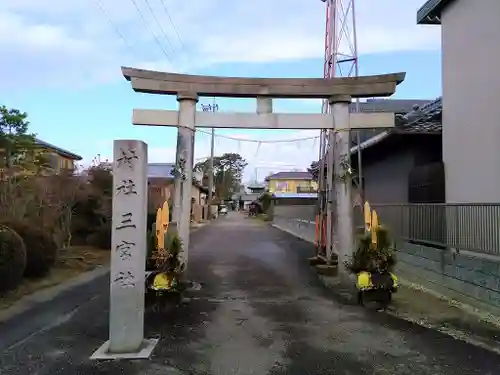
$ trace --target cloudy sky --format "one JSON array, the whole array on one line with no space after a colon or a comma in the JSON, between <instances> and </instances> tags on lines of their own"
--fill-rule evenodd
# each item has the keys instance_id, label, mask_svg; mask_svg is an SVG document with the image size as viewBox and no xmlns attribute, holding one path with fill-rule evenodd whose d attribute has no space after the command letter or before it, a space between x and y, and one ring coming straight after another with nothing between
<instances>
[{"instance_id":1,"label":"cloudy sky","mask_svg":"<svg viewBox=\"0 0 500 375\"><path fill-rule=\"evenodd\" d=\"M151 162L173 162L176 137L174 128L133 127L130 120L133 108L176 109L175 98L135 94L121 75L120 65L189 73L240 76L321 77L323 69L325 4L319 0L133 0L0 0L0 103L28 112L32 130L42 139L82 155L87 163L99 153L104 160L111 155L112 139L141 139L149 144ZM360 74L375 74L405 71L408 79L398 88L397 98L431 99L440 95L440 28L415 25L416 12L424 0L356 0ZM270 172L305 168L317 156L319 143L317 139L288 143L254 142L316 137L319 131L255 131L217 130L216 153L239 152L249 161L245 179L262 178ZM318 101L297 101L277 101L274 110L284 112L320 112ZM220 99L218 103L221 111L252 111L255 105L252 101ZM196 141L195 159L208 156L210 147L209 135L199 132Z\"/></svg>"}]
</instances>

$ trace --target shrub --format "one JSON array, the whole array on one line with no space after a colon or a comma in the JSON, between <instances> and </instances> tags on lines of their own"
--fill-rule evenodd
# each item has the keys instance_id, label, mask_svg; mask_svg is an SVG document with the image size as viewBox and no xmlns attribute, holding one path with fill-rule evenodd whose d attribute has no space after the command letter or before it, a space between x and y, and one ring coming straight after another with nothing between
<instances>
[{"instance_id":1,"label":"shrub","mask_svg":"<svg viewBox=\"0 0 500 375\"><path fill-rule=\"evenodd\" d=\"M25 245L21 237L16 232L9 228L2 225L0 228L0 294L7 291L14 289L20 284L26 268L26 250Z\"/></svg>"},{"instance_id":2,"label":"shrub","mask_svg":"<svg viewBox=\"0 0 500 375\"><path fill-rule=\"evenodd\" d=\"M111 250L111 223L107 223L102 225L94 232L87 236L86 241L87 244L94 247L105 250Z\"/></svg>"},{"instance_id":3,"label":"shrub","mask_svg":"<svg viewBox=\"0 0 500 375\"><path fill-rule=\"evenodd\" d=\"M262 212L267 213L271 205L272 201L272 194L268 192L266 192L258 199L260 200L262 207Z\"/></svg>"},{"instance_id":4,"label":"shrub","mask_svg":"<svg viewBox=\"0 0 500 375\"><path fill-rule=\"evenodd\" d=\"M376 229L377 241L377 245L374 247L372 243L372 237L371 233L366 233L360 236L358 242L358 247L350 260L346 262L346 268L351 272L356 274L362 271L372 272L374 273L379 272L392 271L396 263L396 259L392 245L389 236L388 231L382 227Z\"/></svg>"},{"instance_id":5,"label":"shrub","mask_svg":"<svg viewBox=\"0 0 500 375\"><path fill-rule=\"evenodd\" d=\"M19 234L19 236L23 239L26 249L27 261L24 275L27 277L41 277L47 274L54 264L56 260L58 252L58 247L51 235L38 228L32 226L20 221L5 222L4 224Z\"/></svg>"},{"instance_id":6,"label":"shrub","mask_svg":"<svg viewBox=\"0 0 500 375\"><path fill-rule=\"evenodd\" d=\"M177 231L171 231L167 233L166 240L166 247L168 251L168 256L161 268L168 272L180 273L184 270L185 264L180 263L180 255L183 249L182 241L178 235Z\"/></svg>"}]
</instances>

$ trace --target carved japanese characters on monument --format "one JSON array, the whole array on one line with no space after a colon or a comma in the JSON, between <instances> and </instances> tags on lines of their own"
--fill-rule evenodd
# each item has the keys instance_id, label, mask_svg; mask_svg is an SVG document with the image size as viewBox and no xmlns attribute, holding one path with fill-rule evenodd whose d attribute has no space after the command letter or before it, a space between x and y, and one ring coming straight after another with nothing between
<instances>
[{"instance_id":1,"label":"carved japanese characters on monument","mask_svg":"<svg viewBox=\"0 0 500 375\"><path fill-rule=\"evenodd\" d=\"M138 197L138 193L136 190L136 185L133 177L119 180L121 182L115 185L115 190L116 196L123 195L123 200L119 206L127 207L127 200ZM128 172L134 172L134 164L139 158L134 148L120 148L119 156L116 160L116 169L125 168L129 170ZM119 238L115 247L119 260L123 262L128 262L134 260L132 253L135 247L135 242ZM118 221L115 225L116 235L120 236L122 231L134 231L138 228L134 222L134 216L133 212L122 212ZM117 285L124 288L135 286L135 277L132 271L125 267L127 270L118 272L112 280ZM127 238L131 238L129 232Z\"/></svg>"},{"instance_id":2,"label":"carved japanese characters on monument","mask_svg":"<svg viewBox=\"0 0 500 375\"><path fill-rule=\"evenodd\" d=\"M132 253L136 245L134 242L131 242L123 240L119 244L115 246L115 250L118 254L121 260L129 259L132 257Z\"/></svg>"},{"instance_id":3,"label":"carved japanese characters on monument","mask_svg":"<svg viewBox=\"0 0 500 375\"><path fill-rule=\"evenodd\" d=\"M133 214L130 212L126 213L124 213L120 216L122 217L120 222L116 227L117 230L120 230L128 228L136 228L136 226L133 222Z\"/></svg>"},{"instance_id":4,"label":"carved japanese characters on monument","mask_svg":"<svg viewBox=\"0 0 500 375\"><path fill-rule=\"evenodd\" d=\"M121 155L120 157L116 159L117 166L118 168L124 165L128 166L131 169L133 169L133 162L139 158L136 154L136 150L132 148L124 150L122 147L120 150Z\"/></svg>"},{"instance_id":5,"label":"carved japanese characters on monument","mask_svg":"<svg viewBox=\"0 0 500 375\"><path fill-rule=\"evenodd\" d=\"M127 272L119 271L114 281L116 283L122 287L126 288L129 287L133 287L136 285L134 276L132 272L130 271L125 271Z\"/></svg>"},{"instance_id":6,"label":"carved japanese characters on monument","mask_svg":"<svg viewBox=\"0 0 500 375\"><path fill-rule=\"evenodd\" d=\"M132 195L130 194L137 195L136 186L133 180L129 179L127 180L122 180L121 184L117 186L116 191L117 189L117 194Z\"/></svg>"}]
</instances>

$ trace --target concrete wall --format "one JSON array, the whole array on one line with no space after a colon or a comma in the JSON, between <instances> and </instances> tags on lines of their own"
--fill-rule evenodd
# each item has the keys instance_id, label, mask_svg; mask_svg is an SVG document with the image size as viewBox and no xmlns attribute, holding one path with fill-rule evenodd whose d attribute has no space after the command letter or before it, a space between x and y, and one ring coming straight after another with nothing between
<instances>
[{"instance_id":1,"label":"concrete wall","mask_svg":"<svg viewBox=\"0 0 500 375\"><path fill-rule=\"evenodd\" d=\"M398 246L397 260L398 260L396 273L406 280L412 281L449 297L495 314L500 313L500 257L484 255L463 251L458 254L448 251L404 242L400 242Z\"/></svg>"},{"instance_id":2,"label":"concrete wall","mask_svg":"<svg viewBox=\"0 0 500 375\"><path fill-rule=\"evenodd\" d=\"M500 136L500 107L498 103L500 96L500 76L497 72L500 65L500 44L497 39L500 34L500 0L485 0L477 1L459 0L450 4L442 13L442 63L443 107L443 158L446 170L446 194L447 202L455 203L486 202L500 202L500 150L498 143Z\"/></svg>"},{"instance_id":3,"label":"concrete wall","mask_svg":"<svg viewBox=\"0 0 500 375\"><path fill-rule=\"evenodd\" d=\"M385 203L404 203L408 202L408 176L414 165L414 155L412 149L399 152L397 155L390 155L379 160L367 163L363 167L363 171L365 194L365 199L370 202Z\"/></svg>"},{"instance_id":4,"label":"concrete wall","mask_svg":"<svg viewBox=\"0 0 500 375\"><path fill-rule=\"evenodd\" d=\"M290 232L302 239L315 243L315 235L316 231L315 222L316 205L305 204L303 205L275 205L273 208L273 224L280 229Z\"/></svg>"}]
</instances>

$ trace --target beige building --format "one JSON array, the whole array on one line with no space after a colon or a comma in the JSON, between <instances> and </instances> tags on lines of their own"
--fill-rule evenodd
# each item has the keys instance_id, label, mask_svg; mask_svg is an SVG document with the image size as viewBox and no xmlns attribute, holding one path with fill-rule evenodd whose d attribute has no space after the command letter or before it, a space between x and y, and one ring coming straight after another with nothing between
<instances>
[{"instance_id":1,"label":"beige building","mask_svg":"<svg viewBox=\"0 0 500 375\"><path fill-rule=\"evenodd\" d=\"M498 103L500 96L500 77L497 73L500 62L500 44L498 40L500 33L500 0L428 0L417 13L417 23L425 25L440 25L442 45L443 133L443 161L445 166L446 194L446 201L450 203L465 203L500 202L500 149L497 144L500 139L500 107Z\"/></svg>"}]
</instances>

